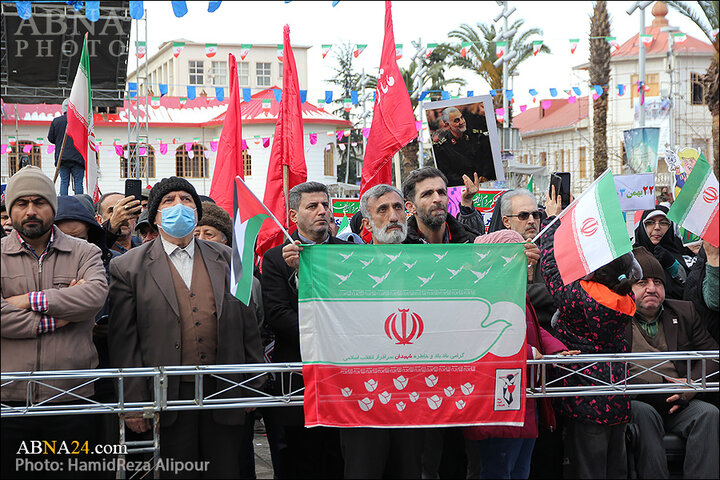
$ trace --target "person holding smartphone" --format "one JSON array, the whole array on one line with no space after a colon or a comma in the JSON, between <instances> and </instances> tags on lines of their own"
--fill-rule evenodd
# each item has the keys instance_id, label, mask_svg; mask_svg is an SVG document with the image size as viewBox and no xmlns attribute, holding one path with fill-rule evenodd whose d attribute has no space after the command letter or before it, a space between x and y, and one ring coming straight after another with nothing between
<instances>
[{"instance_id":1,"label":"person holding smartphone","mask_svg":"<svg viewBox=\"0 0 720 480\"><path fill-rule=\"evenodd\" d=\"M141 210L141 202L133 196L125 196L121 193L117 192L110 192L102 195L95 205L96 211L96 220L102 225L106 232L107 245L113 250L123 253L141 244L140 240L132 235L136 222Z\"/></svg>"}]
</instances>

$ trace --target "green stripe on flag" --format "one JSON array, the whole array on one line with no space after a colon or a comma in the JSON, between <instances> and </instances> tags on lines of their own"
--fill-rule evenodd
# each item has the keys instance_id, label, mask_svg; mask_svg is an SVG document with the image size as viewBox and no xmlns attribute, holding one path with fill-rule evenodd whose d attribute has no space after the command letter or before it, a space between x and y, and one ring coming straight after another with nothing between
<instances>
[{"instance_id":1,"label":"green stripe on flag","mask_svg":"<svg viewBox=\"0 0 720 480\"><path fill-rule=\"evenodd\" d=\"M669 219L675 222L679 225L683 225L692 207L702 193L702 189L711 173L711 168L703 154L701 154L676 199L673 203L667 215Z\"/></svg>"},{"instance_id":2,"label":"green stripe on flag","mask_svg":"<svg viewBox=\"0 0 720 480\"><path fill-rule=\"evenodd\" d=\"M616 258L632 250L632 247L623 218L612 173L608 172L604 178L596 184L595 198L600 216L601 227L613 257Z\"/></svg>"}]
</instances>

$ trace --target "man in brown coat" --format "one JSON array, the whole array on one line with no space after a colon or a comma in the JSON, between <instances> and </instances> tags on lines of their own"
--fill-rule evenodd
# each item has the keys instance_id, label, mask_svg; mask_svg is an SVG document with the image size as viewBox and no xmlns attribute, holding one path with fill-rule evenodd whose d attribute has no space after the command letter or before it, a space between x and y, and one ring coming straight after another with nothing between
<instances>
[{"instance_id":1,"label":"man in brown coat","mask_svg":"<svg viewBox=\"0 0 720 480\"><path fill-rule=\"evenodd\" d=\"M248 308L230 294L230 250L227 246L194 238L193 231L202 213L202 205L194 187L184 178L172 177L161 180L151 191L148 206L148 219L159 228L160 237L129 251L111 262L109 345L111 366L132 367L262 363L262 350L253 304ZM160 416L160 445L162 457L185 462L208 462L202 471L182 472L189 477L239 478L239 435L245 416L244 408L163 412ZM194 376L169 376L167 400L194 399L195 393ZM144 379L125 379L124 402L147 401L152 399L152 384ZM229 383L206 376L203 388L205 395L231 387ZM151 428L145 418L127 418L126 424L138 434ZM232 388L224 395L234 397L244 396L242 388ZM237 374L232 380L242 380Z\"/></svg>"},{"instance_id":2,"label":"man in brown coat","mask_svg":"<svg viewBox=\"0 0 720 480\"><path fill-rule=\"evenodd\" d=\"M91 369L97 366L98 360L92 337L95 316L104 303L108 290L100 248L85 241L68 236L53 225L57 209L57 198L52 181L37 167L27 166L11 177L6 192L6 202L15 230L3 240L0 248L1 270L1 363L3 372ZM44 440L73 441L94 443L94 416L67 415L54 417L50 422L46 417L6 418L2 419L2 474L4 478L26 475L38 475L23 470L16 462L23 456L18 454L23 441ZM86 379L72 380L46 380L41 383L16 382L2 387L2 403L14 406L24 406L29 402L36 403L52 399L52 403L81 403L81 399L59 392L72 389L74 395L89 397L93 394L93 384L81 386Z\"/></svg>"}]
</instances>

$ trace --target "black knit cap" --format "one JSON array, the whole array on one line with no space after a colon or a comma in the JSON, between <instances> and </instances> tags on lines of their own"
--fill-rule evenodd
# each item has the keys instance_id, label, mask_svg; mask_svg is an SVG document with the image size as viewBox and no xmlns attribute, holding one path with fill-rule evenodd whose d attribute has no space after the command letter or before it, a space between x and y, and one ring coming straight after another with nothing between
<instances>
[{"instance_id":1,"label":"black knit cap","mask_svg":"<svg viewBox=\"0 0 720 480\"><path fill-rule=\"evenodd\" d=\"M197 219L202 218L202 203L195 189L191 183L184 178L173 176L167 178L163 178L161 181L154 185L150 192L148 203L148 219L152 225L155 223L155 219L161 199L167 194L174 191L184 191L192 195L197 211Z\"/></svg>"}]
</instances>

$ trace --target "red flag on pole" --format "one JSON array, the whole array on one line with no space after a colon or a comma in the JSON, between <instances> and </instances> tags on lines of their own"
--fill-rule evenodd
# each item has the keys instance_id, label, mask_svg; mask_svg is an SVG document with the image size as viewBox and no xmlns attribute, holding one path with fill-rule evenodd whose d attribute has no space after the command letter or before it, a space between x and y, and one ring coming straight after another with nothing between
<instances>
[{"instance_id":1,"label":"red flag on pole","mask_svg":"<svg viewBox=\"0 0 720 480\"><path fill-rule=\"evenodd\" d=\"M285 172L288 190L297 185L306 181L307 173L304 154L303 137L303 127L299 85L294 54L290 45L289 26L285 24L283 44L283 89L270 159L263 202L283 225L291 232L295 229L295 224L291 225L286 213L287 206L284 192L283 177ZM257 238L256 252L259 258L269 249L283 243L285 237L275 222L265 222Z\"/></svg>"},{"instance_id":2,"label":"red flag on pole","mask_svg":"<svg viewBox=\"0 0 720 480\"><path fill-rule=\"evenodd\" d=\"M373 186L381 183L390 184L392 172L392 156L411 141L418 136L413 112L408 92L402 76L397 65L391 8L391 1L385 1L385 32L378 78L373 118L367 144L363 165L361 184L361 194Z\"/></svg>"},{"instance_id":3,"label":"red flag on pole","mask_svg":"<svg viewBox=\"0 0 720 480\"><path fill-rule=\"evenodd\" d=\"M234 54L229 54L228 62L230 70L229 91L229 102L224 121L223 127L218 146L217 155L209 195L218 205L229 213L232 219L234 214L233 210L234 180L237 175L244 179L244 173L242 153L242 131L241 112L236 60Z\"/></svg>"}]
</instances>

